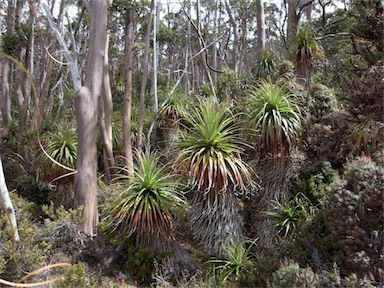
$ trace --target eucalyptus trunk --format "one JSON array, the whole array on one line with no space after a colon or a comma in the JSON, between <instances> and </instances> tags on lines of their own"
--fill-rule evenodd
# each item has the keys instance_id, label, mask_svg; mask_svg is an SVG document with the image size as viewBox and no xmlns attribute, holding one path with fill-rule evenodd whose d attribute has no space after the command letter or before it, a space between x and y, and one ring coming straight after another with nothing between
<instances>
[{"instance_id":1,"label":"eucalyptus trunk","mask_svg":"<svg viewBox=\"0 0 384 288\"><path fill-rule=\"evenodd\" d=\"M261 57L262 53L265 48L266 35L265 24L264 2L264 0L258 0L260 1L256 1L256 8L257 28L257 51L259 56Z\"/></svg>"},{"instance_id":2,"label":"eucalyptus trunk","mask_svg":"<svg viewBox=\"0 0 384 288\"><path fill-rule=\"evenodd\" d=\"M109 38L107 35L105 45L104 62L102 86L102 91L101 96L99 99L99 117L101 137L102 142L103 146L103 155L104 169L105 177L108 182L112 180L112 178L115 173L115 162L113 153L112 138L112 117L113 111L112 94L110 85L109 68L109 59L108 55L109 45Z\"/></svg>"},{"instance_id":3,"label":"eucalyptus trunk","mask_svg":"<svg viewBox=\"0 0 384 288\"><path fill-rule=\"evenodd\" d=\"M7 134L9 121L12 119L11 112L11 103L10 96L9 83L9 79L10 61L7 59L3 58L2 63L2 71L1 80L2 84L1 105L1 109L3 126L5 133L6 134Z\"/></svg>"},{"instance_id":4,"label":"eucalyptus trunk","mask_svg":"<svg viewBox=\"0 0 384 288\"><path fill-rule=\"evenodd\" d=\"M78 146L77 173L75 177L75 189L74 204L75 208L83 207L84 221L82 227L82 231L86 234L92 236L97 234L98 219L97 200L97 147L96 142L97 136L98 100L101 95L104 66L105 46L107 35L107 2L104 0L94 0L91 2L84 2L87 6L90 20L89 47L85 79L85 84L77 93L75 102L78 127Z\"/></svg>"},{"instance_id":5,"label":"eucalyptus trunk","mask_svg":"<svg viewBox=\"0 0 384 288\"><path fill-rule=\"evenodd\" d=\"M2 67L2 71L1 80L2 84L1 105L2 119L4 128L7 133L8 127L9 122L12 118L11 113L11 102L10 98L9 79L9 75L11 63L7 58L3 58ZM8 0L8 11L6 19L6 24L7 28L6 33L7 36L12 36L14 32L14 17L15 7L12 0Z\"/></svg>"},{"instance_id":6,"label":"eucalyptus trunk","mask_svg":"<svg viewBox=\"0 0 384 288\"><path fill-rule=\"evenodd\" d=\"M32 122L33 124L33 130L38 130L41 126L44 116L44 111L49 110L45 108L47 108L50 97L51 81L52 75L54 71L53 66L54 62L46 50L44 52L40 66L39 80L39 84L37 86L37 93L40 98L39 105L38 109L35 109ZM65 4L65 0L61 0L59 12L57 19L57 26L62 27ZM53 51L57 51L57 43L55 42L51 43L51 46L49 47L47 39L44 37L42 40L44 45L46 45L51 54ZM49 26L47 26L45 33L49 36ZM53 5L50 10L53 11Z\"/></svg>"},{"instance_id":7,"label":"eucalyptus trunk","mask_svg":"<svg viewBox=\"0 0 384 288\"><path fill-rule=\"evenodd\" d=\"M184 55L184 69L188 70L184 72L186 72L183 77L183 88L185 95L188 95L190 91L191 83L190 84L189 70L188 66L190 50L191 42L191 24L189 20L187 23L187 31L185 39L186 40L186 44L184 50L185 50ZM191 6L189 7L190 11L189 13L191 14ZM172 55L168 56L171 57L171 56Z\"/></svg>"},{"instance_id":8,"label":"eucalyptus trunk","mask_svg":"<svg viewBox=\"0 0 384 288\"><path fill-rule=\"evenodd\" d=\"M297 5L298 0L288 0L288 13L287 34L287 46L288 52L292 46L295 36L297 33L298 26L299 16L297 13Z\"/></svg>"},{"instance_id":9,"label":"eucalyptus trunk","mask_svg":"<svg viewBox=\"0 0 384 288\"><path fill-rule=\"evenodd\" d=\"M233 15L231 8L227 2L226 0L225 2L225 6L229 17L229 21L232 27L233 33L233 39L232 56L232 60L231 67L237 74L238 68L238 48L239 38L237 30L237 23Z\"/></svg>"},{"instance_id":10,"label":"eucalyptus trunk","mask_svg":"<svg viewBox=\"0 0 384 288\"><path fill-rule=\"evenodd\" d=\"M8 218L10 222L12 233L13 242L18 243L20 239L19 238L19 237L16 218L14 208L10 198L8 189L6 185L3 169L1 158L0 159L0 203L0 207L4 209L4 211Z\"/></svg>"},{"instance_id":11,"label":"eucalyptus trunk","mask_svg":"<svg viewBox=\"0 0 384 288\"><path fill-rule=\"evenodd\" d=\"M21 67L18 67L15 72L16 74L15 80L16 92L16 101L18 112L18 123L17 144L17 148L18 154L22 156L22 159L26 160L25 145L25 135L27 131L27 125L28 111L30 99L30 92L28 88L28 79L26 74ZM19 51L18 60L22 63L24 63L24 67L28 74L32 74L32 60L30 51L32 48L33 41L32 40L33 37L28 37L27 46L25 50L25 57L23 51ZM22 11L24 5L19 0L17 2L15 13L16 19L16 29L21 30L21 24L20 20ZM33 24L34 20L31 12L29 22L29 30L33 29ZM31 36L32 31L29 31L30 34L27 36ZM24 162L25 165L27 162Z\"/></svg>"},{"instance_id":12,"label":"eucalyptus trunk","mask_svg":"<svg viewBox=\"0 0 384 288\"><path fill-rule=\"evenodd\" d=\"M152 23L153 14L154 12L155 0L151 0L151 11L148 18L147 28L145 38L145 46L143 64L143 74L140 91L140 95L139 118L138 128L137 143L137 151L141 151L142 147L143 137L144 113L145 105L145 97L147 81L148 76L149 64L149 54L150 38Z\"/></svg>"},{"instance_id":13,"label":"eucalyptus trunk","mask_svg":"<svg viewBox=\"0 0 384 288\"><path fill-rule=\"evenodd\" d=\"M125 18L126 22L125 33L125 47L126 81L124 98L123 119L123 154L125 158L126 174L127 172L128 179L132 180L134 174L133 157L131 135L131 119L132 97L132 60L133 56L132 49L133 34L132 13L132 9L129 7L127 7Z\"/></svg>"}]
</instances>

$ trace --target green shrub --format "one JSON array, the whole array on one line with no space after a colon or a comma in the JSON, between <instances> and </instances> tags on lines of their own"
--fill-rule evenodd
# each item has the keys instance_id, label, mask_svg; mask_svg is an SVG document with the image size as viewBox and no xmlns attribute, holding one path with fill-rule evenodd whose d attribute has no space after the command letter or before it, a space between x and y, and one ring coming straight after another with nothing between
<instances>
[{"instance_id":1,"label":"green shrub","mask_svg":"<svg viewBox=\"0 0 384 288\"><path fill-rule=\"evenodd\" d=\"M249 85L248 80L243 77L242 78L237 75L235 71L231 70L225 69L217 80L216 86L216 93L218 98L222 101L235 100L239 99L246 94L246 90Z\"/></svg>"},{"instance_id":2,"label":"green shrub","mask_svg":"<svg viewBox=\"0 0 384 288\"><path fill-rule=\"evenodd\" d=\"M305 224L296 235L295 240L288 249L292 258L304 265L310 264L316 271L323 270L332 270L332 265L336 263L342 277L355 273L360 280L367 276L376 281L383 278L384 273L382 266L381 251L383 251L382 232L384 228L384 217L382 210L384 203L384 168L378 165L367 157L360 157L344 165L343 177L335 179L327 188L327 194L313 220Z\"/></svg>"},{"instance_id":3,"label":"green shrub","mask_svg":"<svg viewBox=\"0 0 384 288\"><path fill-rule=\"evenodd\" d=\"M124 244L120 259L117 261L121 264L119 269L121 269L121 265L139 284L146 286L150 286L154 281L152 277L156 270L155 263L161 263L166 257L170 256L170 252L156 252L146 247L140 245L136 245L131 242L127 240Z\"/></svg>"},{"instance_id":4,"label":"green shrub","mask_svg":"<svg viewBox=\"0 0 384 288\"><path fill-rule=\"evenodd\" d=\"M2 49L4 53L14 57L18 57L21 52L21 51L26 45L27 44L25 35L22 34L24 33L19 32L11 35L6 34L2 36L2 42L1 40L2 45L1 49Z\"/></svg>"},{"instance_id":5,"label":"green shrub","mask_svg":"<svg viewBox=\"0 0 384 288\"><path fill-rule=\"evenodd\" d=\"M3 157L4 174L7 184L9 191L15 191L18 195L23 197L29 202L28 206L31 206L27 209L35 216L35 219L41 216L41 206L50 202L48 200L50 191L49 187L44 183L36 180L26 172L15 157Z\"/></svg>"},{"instance_id":6,"label":"green shrub","mask_svg":"<svg viewBox=\"0 0 384 288\"><path fill-rule=\"evenodd\" d=\"M300 170L297 178L293 180L292 191L296 194L302 194L311 201L314 206L318 205L322 200L326 194L326 187L335 180L338 175L337 171L333 169L331 163L328 161L317 161L313 162L305 163Z\"/></svg>"},{"instance_id":7,"label":"green shrub","mask_svg":"<svg viewBox=\"0 0 384 288\"><path fill-rule=\"evenodd\" d=\"M86 247L86 237L79 233L82 217L82 209L74 210L70 209L66 210L63 206L55 207L53 203L49 205L44 205L42 209L45 214L44 225L41 226L40 237L50 245L50 256L51 258L61 254L68 255L73 260L79 259L81 253Z\"/></svg>"},{"instance_id":8,"label":"green shrub","mask_svg":"<svg viewBox=\"0 0 384 288\"><path fill-rule=\"evenodd\" d=\"M1 254L0 252L0 275L1 275L6 267L7 261ZM0 244L0 248L3 249L5 249L2 246L2 244Z\"/></svg>"},{"instance_id":9,"label":"green shrub","mask_svg":"<svg viewBox=\"0 0 384 288\"><path fill-rule=\"evenodd\" d=\"M259 247L258 246L255 252L254 268L253 277L253 281L252 285L247 286L254 287L267 287L267 282L271 279L274 272L279 269L280 265L280 261L285 255L286 246L281 249L279 243L274 243Z\"/></svg>"},{"instance_id":10,"label":"green shrub","mask_svg":"<svg viewBox=\"0 0 384 288\"><path fill-rule=\"evenodd\" d=\"M309 288L322 287L319 276L313 272L311 268L301 268L298 264L291 260L285 260L281 265L281 267L274 273L272 281L268 286L274 288L288 288L286 287L295 288L304 288L308 287Z\"/></svg>"},{"instance_id":11,"label":"green shrub","mask_svg":"<svg viewBox=\"0 0 384 288\"><path fill-rule=\"evenodd\" d=\"M55 283L54 287L59 288L89 288L98 287L97 282L94 278L88 276L87 265L81 262L72 267L64 279Z\"/></svg>"},{"instance_id":12,"label":"green shrub","mask_svg":"<svg viewBox=\"0 0 384 288\"><path fill-rule=\"evenodd\" d=\"M375 164L369 157L360 157L345 165L344 178L333 182L330 188L329 197L324 206L325 212L325 225L330 233L330 247L339 252L335 256L335 260L339 265L342 272L347 274L354 273L361 277L367 274L372 274L377 279L382 276L384 272L381 265L380 253L384 248L381 238L384 227L384 216L382 212L384 205L383 192L384 194L384 168Z\"/></svg>"},{"instance_id":13,"label":"green shrub","mask_svg":"<svg viewBox=\"0 0 384 288\"><path fill-rule=\"evenodd\" d=\"M0 268L2 271L1 278L15 281L29 272L53 263L63 262L78 258L84 249L84 240L78 232L77 227L79 223L79 211L67 211L62 207L55 209L53 205L43 207L44 212L40 216L41 221L36 221L36 217L33 211L35 205L31 203L11 192L10 194L16 213L20 242L17 249L14 249L10 236L6 230L0 230ZM0 227L3 227L7 220L5 215L0 214Z\"/></svg>"},{"instance_id":14,"label":"green shrub","mask_svg":"<svg viewBox=\"0 0 384 288\"><path fill-rule=\"evenodd\" d=\"M44 266L47 262L50 249L50 244L41 239L41 231L38 224L34 221L35 217L34 211L35 205L18 196L14 193L10 192L10 196L15 209L18 226L18 230L20 238L20 243L17 250L13 245L9 233L3 229L0 230L0 258L0 262L4 265L1 277L8 280L17 280L22 276L24 276L25 271L29 272ZM5 223L8 223L8 220L4 214L0 214L0 227L4 227Z\"/></svg>"},{"instance_id":15,"label":"green shrub","mask_svg":"<svg viewBox=\"0 0 384 288\"><path fill-rule=\"evenodd\" d=\"M337 107L337 101L336 96L333 90L322 84L318 83L311 87L311 92L313 100L313 105L310 110L312 121L317 122L324 116L334 111Z\"/></svg>"},{"instance_id":16,"label":"green shrub","mask_svg":"<svg viewBox=\"0 0 384 288\"><path fill-rule=\"evenodd\" d=\"M325 159L323 160L329 161L334 169L341 169L346 160L353 150L353 145L351 145L349 128L351 121L351 115L343 110L338 111L334 111L322 117L321 122L310 125L308 132L308 147L307 151L310 158Z\"/></svg>"}]
</instances>

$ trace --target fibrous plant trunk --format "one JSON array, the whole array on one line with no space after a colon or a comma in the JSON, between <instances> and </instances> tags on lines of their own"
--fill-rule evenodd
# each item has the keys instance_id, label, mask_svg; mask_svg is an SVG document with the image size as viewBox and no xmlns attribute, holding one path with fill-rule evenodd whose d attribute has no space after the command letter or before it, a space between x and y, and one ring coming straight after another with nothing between
<instances>
[{"instance_id":1,"label":"fibrous plant trunk","mask_svg":"<svg viewBox=\"0 0 384 288\"><path fill-rule=\"evenodd\" d=\"M270 156L260 160L257 171L258 176L262 179L262 184L261 182L262 189L253 202L254 203L252 208L253 212L251 217L253 226L255 231L254 232L259 244L266 244L272 241L272 240L276 235L276 231L272 219L265 212L271 212L273 208L273 201L277 201L279 202L283 201L287 194L289 187L289 183L293 170L292 160L290 156Z\"/></svg>"},{"instance_id":2,"label":"fibrous plant trunk","mask_svg":"<svg viewBox=\"0 0 384 288\"><path fill-rule=\"evenodd\" d=\"M224 256L225 248L234 244L237 245L241 244L243 236L242 235L242 221L239 212L237 200L233 192L229 190L227 191L222 190L218 192L216 188L212 188L211 191L200 191L194 195L191 203L192 215L190 222L190 227L198 227L198 229L193 229L194 237L204 249L212 254L220 257Z\"/></svg>"}]
</instances>

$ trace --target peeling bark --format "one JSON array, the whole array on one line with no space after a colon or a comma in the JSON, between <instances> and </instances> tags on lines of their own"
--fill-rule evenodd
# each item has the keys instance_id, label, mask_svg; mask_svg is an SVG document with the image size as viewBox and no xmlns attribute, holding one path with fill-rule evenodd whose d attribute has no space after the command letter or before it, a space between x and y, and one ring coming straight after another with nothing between
<instances>
[{"instance_id":1,"label":"peeling bark","mask_svg":"<svg viewBox=\"0 0 384 288\"><path fill-rule=\"evenodd\" d=\"M1 158L0 159L0 200L2 205L3 207L8 218L9 219L12 231L12 236L14 244L18 243L20 239L19 238L19 237L16 218L14 209L9 194L8 189L6 185L3 169Z\"/></svg>"}]
</instances>

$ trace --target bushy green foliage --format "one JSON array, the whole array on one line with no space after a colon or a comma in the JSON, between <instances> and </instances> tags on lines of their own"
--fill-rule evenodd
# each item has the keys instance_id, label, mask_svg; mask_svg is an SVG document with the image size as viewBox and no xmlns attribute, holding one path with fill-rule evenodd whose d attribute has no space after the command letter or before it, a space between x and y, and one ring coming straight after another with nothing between
<instances>
[{"instance_id":1,"label":"bushy green foliage","mask_svg":"<svg viewBox=\"0 0 384 288\"><path fill-rule=\"evenodd\" d=\"M267 287L267 284L272 278L274 272L279 269L280 265L280 260L285 256L285 251L283 252L281 251L286 250L286 247L280 248L279 245L266 245L268 246L255 247L255 259L253 264L254 268L253 276L254 280L251 286L252 287Z\"/></svg>"},{"instance_id":2,"label":"bushy green foliage","mask_svg":"<svg viewBox=\"0 0 384 288\"><path fill-rule=\"evenodd\" d=\"M384 276L381 266L380 252L383 248L381 237L384 226L384 220L382 210L384 203L383 195L384 191L384 167L378 165L369 158L359 157L345 165L342 178L335 178L326 190L326 194L314 218L301 228L289 249L292 256L302 264L311 263L313 268L331 270L334 261L339 268L341 275L348 275L355 273L360 280L367 275L376 281Z\"/></svg>"},{"instance_id":3,"label":"bushy green foliage","mask_svg":"<svg viewBox=\"0 0 384 288\"><path fill-rule=\"evenodd\" d=\"M16 58L18 57L22 49L26 47L27 41L26 36L21 33L16 33L10 35L6 34L2 36L1 42L2 46L1 48L4 53Z\"/></svg>"},{"instance_id":4,"label":"bushy green foliage","mask_svg":"<svg viewBox=\"0 0 384 288\"><path fill-rule=\"evenodd\" d=\"M213 96L212 88L207 84L205 84L201 86L199 91L199 95L204 97L208 97Z\"/></svg>"},{"instance_id":5,"label":"bushy green foliage","mask_svg":"<svg viewBox=\"0 0 384 288\"><path fill-rule=\"evenodd\" d=\"M304 163L301 168L297 177L293 180L293 184L291 190L296 194L302 193L305 197L309 199L311 203L315 206L319 204L326 194L326 190L329 184L333 182L338 175L337 171L333 169L331 163L328 161L316 161Z\"/></svg>"},{"instance_id":6,"label":"bushy green foliage","mask_svg":"<svg viewBox=\"0 0 384 288\"><path fill-rule=\"evenodd\" d=\"M376 165L369 157L360 157L345 166L344 179L337 180L331 185L328 199L324 208L327 209L326 218L326 227L330 233L331 242L330 246L337 251L336 259L342 269L348 272L353 272L360 276L366 273L372 273L376 279L383 276L384 271L380 267L381 260L379 251L383 250L383 244L380 239L384 228L384 219L382 211L384 203L383 195L384 191L384 168Z\"/></svg>"},{"instance_id":7,"label":"bushy green foliage","mask_svg":"<svg viewBox=\"0 0 384 288\"><path fill-rule=\"evenodd\" d=\"M265 212L268 217L272 218L272 222L277 230L277 235L281 235L285 237L289 234L292 234L301 221L304 221L308 217L310 212L306 208L310 205L309 201L299 194L295 198L290 201L283 203L277 202L279 201L274 201L272 211Z\"/></svg>"},{"instance_id":8,"label":"bushy green foliage","mask_svg":"<svg viewBox=\"0 0 384 288\"><path fill-rule=\"evenodd\" d=\"M5 138L6 139L3 139L9 146L15 150L16 150L17 144L18 123L19 122L15 119L11 119L8 124L8 133Z\"/></svg>"},{"instance_id":9,"label":"bushy green foliage","mask_svg":"<svg viewBox=\"0 0 384 288\"><path fill-rule=\"evenodd\" d=\"M1 274L1 278L17 280L23 275L24 271L32 271L43 266L46 262L50 247L48 242L42 241L39 226L32 220L35 218L33 213L34 203L27 201L11 192L10 195L16 214L18 225L18 230L21 241L18 249L14 249L9 233L6 229L0 229L0 258L5 266L3 268L3 273ZM8 220L5 214L0 214L0 226L3 227L7 226Z\"/></svg>"},{"instance_id":10,"label":"bushy green foliage","mask_svg":"<svg viewBox=\"0 0 384 288\"><path fill-rule=\"evenodd\" d=\"M322 117L321 122L310 125L308 133L308 143L307 152L311 158L323 159L324 160L329 161L334 169L342 169L344 163L353 150L353 147L351 143L349 129L351 121L350 114L344 110L335 111Z\"/></svg>"},{"instance_id":11,"label":"bushy green foliage","mask_svg":"<svg viewBox=\"0 0 384 288\"><path fill-rule=\"evenodd\" d=\"M88 275L88 270L86 264L82 262L79 263L74 265L73 265L68 273L65 277L65 278L59 281L54 284L54 287L59 288L80 288L78 287L87 288L94 288L99 287L96 280Z\"/></svg>"},{"instance_id":12,"label":"bushy green foliage","mask_svg":"<svg viewBox=\"0 0 384 288\"><path fill-rule=\"evenodd\" d=\"M10 157L3 157L4 174L7 182L7 186L10 191L15 191L16 194L23 197L30 202L33 207L30 211L34 213L36 217L41 216L41 206L49 203L49 195L51 190L49 188L46 184L40 181L36 181L33 177L28 174L19 163L17 158L8 156Z\"/></svg>"},{"instance_id":13,"label":"bushy green foliage","mask_svg":"<svg viewBox=\"0 0 384 288\"><path fill-rule=\"evenodd\" d=\"M85 248L85 239L79 232L82 219L82 209L74 210L70 209L66 210L63 206L55 207L53 203L49 205L45 205L41 208L45 214L44 217L44 226L42 227L40 237L49 243L51 252L50 252L53 256L57 253L64 253L71 256L73 260L79 259L80 255Z\"/></svg>"},{"instance_id":14,"label":"bushy green foliage","mask_svg":"<svg viewBox=\"0 0 384 288\"><path fill-rule=\"evenodd\" d=\"M244 95L247 88L249 84L247 79L239 77L235 72L236 71L225 69L217 80L216 87L216 93L218 98L222 101L239 100Z\"/></svg>"},{"instance_id":15,"label":"bushy green foliage","mask_svg":"<svg viewBox=\"0 0 384 288\"><path fill-rule=\"evenodd\" d=\"M140 245L136 245L129 241L126 241L123 246L122 257L118 260L124 268L136 281L142 285L148 286L155 281L152 277L155 272L155 261L158 263L162 263L162 260L169 256L170 256L170 252L165 251L161 252L157 252L153 250L146 247Z\"/></svg>"},{"instance_id":16,"label":"bushy green foliage","mask_svg":"<svg viewBox=\"0 0 384 288\"><path fill-rule=\"evenodd\" d=\"M76 260L84 247L84 240L76 228L80 219L79 212L73 211L66 211L61 207L56 210L53 205L43 209L46 214L40 214L41 222L37 222L36 217L33 211L34 203L29 202L13 193L10 193L16 214L20 239L20 243L17 250L13 245L7 230L0 230L0 263L4 265L2 273L0 277L11 280L18 280L26 271L29 272L49 264L68 261L69 259ZM7 220L5 215L0 215L0 227L4 226ZM36 278L37 282L40 279Z\"/></svg>"},{"instance_id":17,"label":"bushy green foliage","mask_svg":"<svg viewBox=\"0 0 384 288\"><path fill-rule=\"evenodd\" d=\"M286 260L282 262L280 269L274 273L272 281L268 286L272 288L284 288L288 287L295 288L311 288L322 287L319 276L314 273L311 268L301 268L298 264L291 260Z\"/></svg>"},{"instance_id":18,"label":"bushy green foliage","mask_svg":"<svg viewBox=\"0 0 384 288\"><path fill-rule=\"evenodd\" d=\"M324 116L328 114L337 109L338 102L334 91L325 85L317 83L313 85L312 84L310 92L312 95L312 102L313 100L312 106L310 109L311 120L315 122L319 121Z\"/></svg>"}]
</instances>

